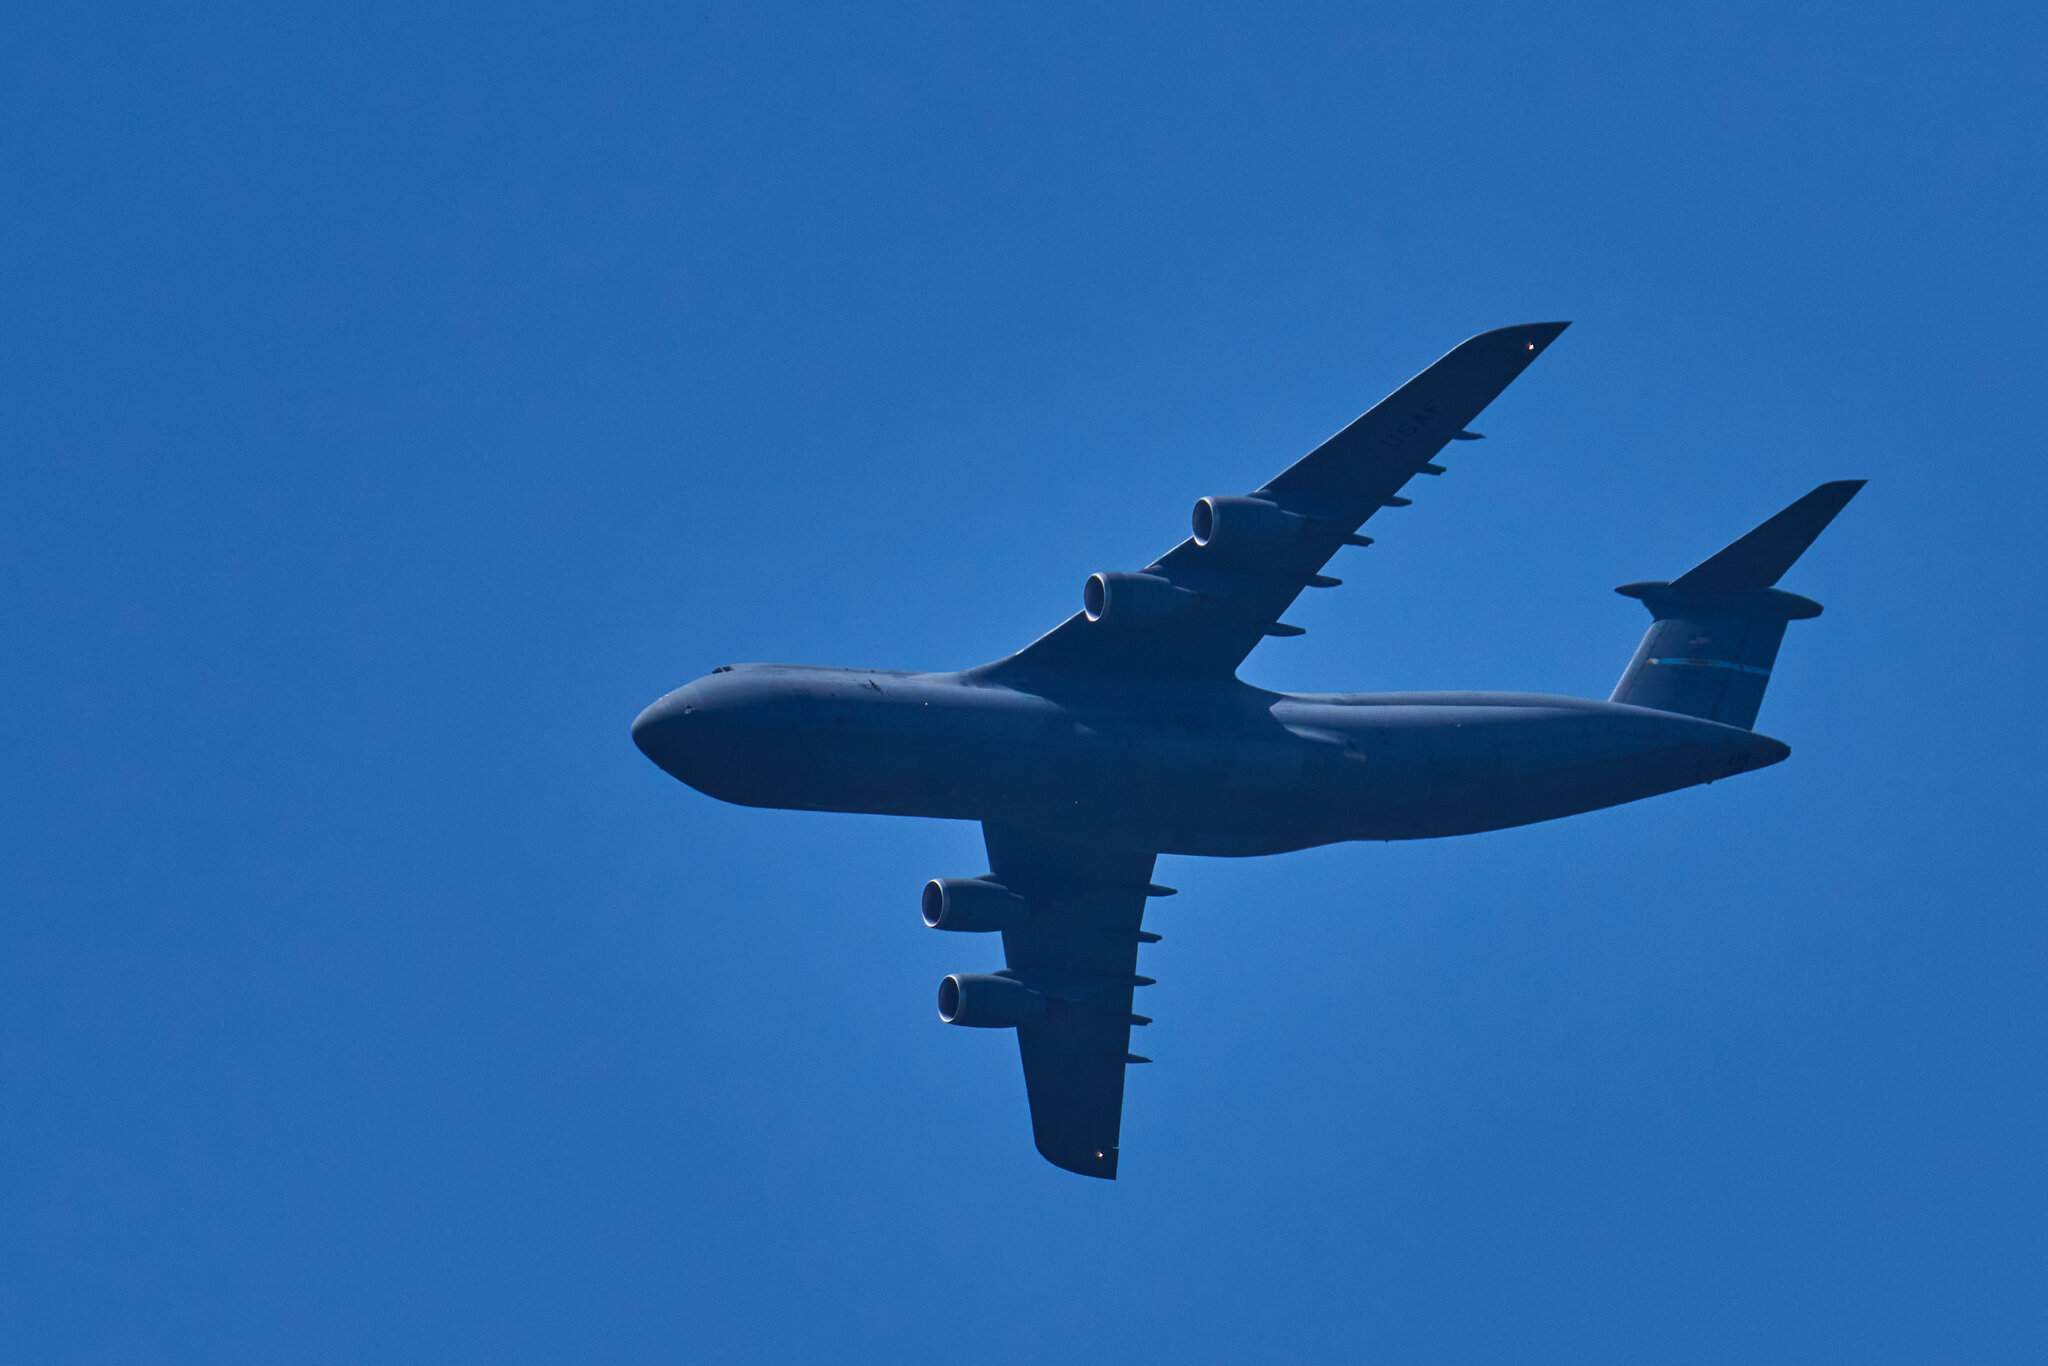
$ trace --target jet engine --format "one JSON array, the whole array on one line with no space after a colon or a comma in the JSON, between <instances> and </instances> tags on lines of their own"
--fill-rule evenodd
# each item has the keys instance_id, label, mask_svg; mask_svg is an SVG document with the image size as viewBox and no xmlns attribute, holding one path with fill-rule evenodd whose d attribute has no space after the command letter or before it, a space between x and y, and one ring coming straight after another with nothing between
<instances>
[{"instance_id":1,"label":"jet engine","mask_svg":"<svg viewBox=\"0 0 2048 1366\"><path fill-rule=\"evenodd\" d=\"M1117 624L1167 620L1191 610L1197 599L1196 593L1177 586L1164 577L1149 574L1106 572L1091 575L1084 586L1084 609L1089 622L1113 619Z\"/></svg>"},{"instance_id":2,"label":"jet engine","mask_svg":"<svg viewBox=\"0 0 2048 1366\"><path fill-rule=\"evenodd\" d=\"M939 986L938 1005L940 1017L946 1023L970 1027L997 1028L1014 1027L1041 1019L1046 1011L1046 999L1010 977L981 974L953 974L944 978Z\"/></svg>"},{"instance_id":3,"label":"jet engine","mask_svg":"<svg viewBox=\"0 0 2048 1366\"><path fill-rule=\"evenodd\" d=\"M928 881L922 892L922 916L927 926L942 930L976 932L998 931L1020 925L1030 916L1028 903L1001 885L986 878L945 878Z\"/></svg>"},{"instance_id":4,"label":"jet engine","mask_svg":"<svg viewBox=\"0 0 2048 1366\"><path fill-rule=\"evenodd\" d=\"M1193 537L1197 545L1234 553L1248 552L1291 543L1301 538L1309 530L1310 520L1262 499L1246 497L1204 497L1195 504L1192 515Z\"/></svg>"}]
</instances>

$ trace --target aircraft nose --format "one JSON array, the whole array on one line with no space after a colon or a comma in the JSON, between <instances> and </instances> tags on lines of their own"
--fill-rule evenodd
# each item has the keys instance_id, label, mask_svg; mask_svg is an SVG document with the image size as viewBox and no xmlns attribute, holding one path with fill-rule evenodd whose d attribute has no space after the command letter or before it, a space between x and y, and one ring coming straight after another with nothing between
<instances>
[{"instance_id":1,"label":"aircraft nose","mask_svg":"<svg viewBox=\"0 0 2048 1366\"><path fill-rule=\"evenodd\" d=\"M635 744L650 760L665 768L669 767L669 761L685 743L692 717L697 709L692 687L687 686L667 694L643 710L632 724L631 733Z\"/></svg>"},{"instance_id":2,"label":"aircraft nose","mask_svg":"<svg viewBox=\"0 0 2048 1366\"><path fill-rule=\"evenodd\" d=\"M735 740L728 725L722 724L697 682L671 692L644 710L634 721L631 732L636 746L662 770L702 791L719 780L733 759Z\"/></svg>"}]
</instances>

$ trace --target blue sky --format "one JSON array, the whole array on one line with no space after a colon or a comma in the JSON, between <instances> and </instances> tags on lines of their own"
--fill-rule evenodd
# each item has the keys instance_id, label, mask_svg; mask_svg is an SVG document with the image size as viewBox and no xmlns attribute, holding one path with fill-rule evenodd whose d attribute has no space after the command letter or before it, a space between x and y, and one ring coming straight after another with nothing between
<instances>
[{"instance_id":1,"label":"blue sky","mask_svg":"<svg viewBox=\"0 0 2048 1366\"><path fill-rule=\"evenodd\" d=\"M2038 872L2044 769L2040 417L2048 24L2035 6L757 6L541 8L66 5L15 10L0 83L0 441L0 1349L23 1363L860 1361L2035 1362L2048 1353L2048 923ZM1180 537L1195 497L1251 489L1458 340L1487 326L1576 319L1419 496L1244 671L1275 688L1495 687L1605 695L1647 620L1613 585L1676 573L1823 479L1872 482L1785 583L1829 608L1792 631L1759 725L1795 752L1767 773L1539 828L1246 862L1162 859L1148 1054L1130 1087L1121 1182L1074 1179L1034 1156L1012 1040L941 1027L930 1002L943 972L992 967L994 946L922 929L918 885L984 867L974 827L725 808L663 777L627 741L631 716L670 686L736 659L952 669L1007 653L1072 611L1089 571L1140 566Z\"/></svg>"}]
</instances>

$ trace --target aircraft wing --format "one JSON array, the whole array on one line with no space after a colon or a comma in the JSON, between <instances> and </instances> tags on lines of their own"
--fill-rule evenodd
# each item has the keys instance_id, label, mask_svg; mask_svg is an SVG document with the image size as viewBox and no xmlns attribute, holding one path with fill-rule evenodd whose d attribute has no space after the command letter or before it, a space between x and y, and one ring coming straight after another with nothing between
<instances>
[{"instance_id":1,"label":"aircraft wing","mask_svg":"<svg viewBox=\"0 0 2048 1366\"><path fill-rule=\"evenodd\" d=\"M1370 543L1356 531L1381 507L1407 505L1399 491L1417 474L1443 472L1432 461L1452 440L1473 438L1464 428L1565 329L1567 323L1537 323L1485 332L1461 344L1247 498L1215 500L1209 534L1183 542L1137 575L1098 575L1088 585L1088 607L1018 653L987 668L1004 680L1037 674L1229 676L1264 636L1300 634L1277 619L1306 586L1335 586L1319 572L1341 545Z\"/></svg>"},{"instance_id":2,"label":"aircraft wing","mask_svg":"<svg viewBox=\"0 0 2048 1366\"><path fill-rule=\"evenodd\" d=\"M1140 928L1156 856L1081 849L996 825L983 826L993 879L1030 902L1031 916L1024 926L1002 931L1008 974L1048 999L1045 1015L1017 1029L1036 1147L1052 1164L1081 1174L1109 1179L1116 1177L1125 1068L1139 1059L1129 1053L1134 989L1146 980L1136 974L1138 946L1147 936Z\"/></svg>"}]
</instances>

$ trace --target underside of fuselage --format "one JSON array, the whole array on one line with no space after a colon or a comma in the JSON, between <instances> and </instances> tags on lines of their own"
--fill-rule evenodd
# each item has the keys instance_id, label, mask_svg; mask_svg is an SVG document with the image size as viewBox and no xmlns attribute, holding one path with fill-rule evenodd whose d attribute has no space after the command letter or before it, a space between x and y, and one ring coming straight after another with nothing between
<instances>
[{"instance_id":1,"label":"underside of fuselage","mask_svg":"<svg viewBox=\"0 0 2048 1366\"><path fill-rule=\"evenodd\" d=\"M996 822L1088 848L1221 856L1263 855L1342 841L1429 838L1521 825L1627 802L1779 762L1790 750L1776 740L1715 722L1607 702L1513 693L1278 694L1238 682L1133 688L1050 679L1025 687L991 681L978 671L925 674L780 665L741 665L705 676L650 706L633 727L636 742L663 769L709 795L742 805Z\"/></svg>"}]
</instances>

